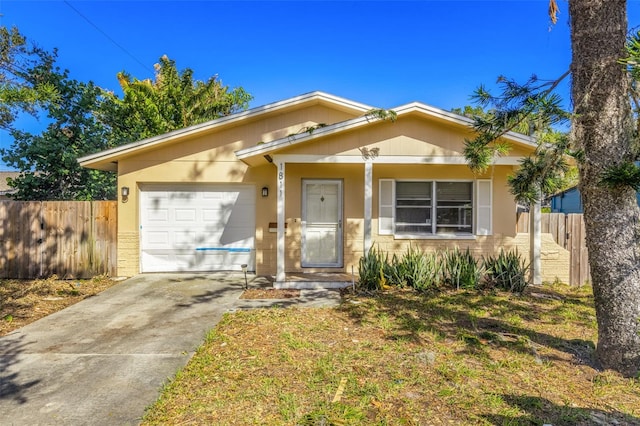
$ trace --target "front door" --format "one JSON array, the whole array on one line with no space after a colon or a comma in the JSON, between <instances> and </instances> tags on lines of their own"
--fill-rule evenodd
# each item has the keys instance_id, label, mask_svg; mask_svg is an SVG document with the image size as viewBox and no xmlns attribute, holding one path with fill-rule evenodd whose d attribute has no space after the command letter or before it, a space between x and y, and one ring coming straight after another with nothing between
<instances>
[{"instance_id":1,"label":"front door","mask_svg":"<svg viewBox=\"0 0 640 426\"><path fill-rule=\"evenodd\" d=\"M326 180L304 179L302 183L302 267L343 267L342 244L342 180Z\"/></svg>"}]
</instances>

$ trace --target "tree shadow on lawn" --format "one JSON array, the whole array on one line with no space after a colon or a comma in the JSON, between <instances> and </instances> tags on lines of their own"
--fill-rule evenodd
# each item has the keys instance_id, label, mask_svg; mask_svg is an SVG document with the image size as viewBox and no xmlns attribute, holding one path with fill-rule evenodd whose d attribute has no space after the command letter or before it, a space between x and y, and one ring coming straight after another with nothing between
<instances>
[{"instance_id":1,"label":"tree shadow on lawn","mask_svg":"<svg viewBox=\"0 0 640 426\"><path fill-rule=\"evenodd\" d=\"M499 395L505 403L526 413L519 415L493 414L479 415L483 418L495 425L532 425L551 424L555 426L596 425L640 425L640 418L617 411L608 412L596 409L563 406L554 403L544 398L532 396L503 394Z\"/></svg>"},{"instance_id":2,"label":"tree shadow on lawn","mask_svg":"<svg viewBox=\"0 0 640 426\"><path fill-rule=\"evenodd\" d=\"M28 389L38 384L41 380L34 380L22 383L20 379L20 373L16 371L9 373L9 369L19 364L19 357L24 351L28 343L24 342L24 335L9 334L0 338L0 400L14 400L19 404L24 404L28 400L25 394Z\"/></svg>"},{"instance_id":3,"label":"tree shadow on lawn","mask_svg":"<svg viewBox=\"0 0 640 426\"><path fill-rule=\"evenodd\" d=\"M545 346L571 355L578 362L599 370L594 356L595 346L592 341L580 339L568 339L536 331L526 326L528 322L540 321L542 308L534 304L526 305L497 296L463 292L455 294L427 295L401 291L388 291L375 296L379 301L377 311L394 319L397 326L388 332L387 338L392 340L407 339L424 344L420 335L423 331L428 331L442 338L455 338L465 342L468 352L476 354L483 349L482 341L490 341L494 344L525 354L537 356L535 345ZM370 302L365 299L360 304L343 303L341 309L360 324L370 324L374 320L368 307ZM499 309L494 316L488 318L473 312L483 312L486 306L494 307L499 303ZM515 316L515 320L509 321L505 316ZM556 359L551 355L545 354L545 359Z\"/></svg>"},{"instance_id":4,"label":"tree shadow on lawn","mask_svg":"<svg viewBox=\"0 0 640 426\"><path fill-rule=\"evenodd\" d=\"M198 295L192 296L188 302L182 302L175 305L182 308L190 308L199 304L204 304L215 303L234 294L241 295L243 287L243 285L233 283L235 284L228 284L215 290L210 290Z\"/></svg>"}]
</instances>

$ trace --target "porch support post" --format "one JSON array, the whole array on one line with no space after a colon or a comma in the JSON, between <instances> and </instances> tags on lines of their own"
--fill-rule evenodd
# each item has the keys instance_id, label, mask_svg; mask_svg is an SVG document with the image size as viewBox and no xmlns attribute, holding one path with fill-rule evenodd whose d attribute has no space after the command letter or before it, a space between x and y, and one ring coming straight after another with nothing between
<instances>
[{"instance_id":1,"label":"porch support post","mask_svg":"<svg viewBox=\"0 0 640 426\"><path fill-rule=\"evenodd\" d=\"M277 164L277 247L277 267L276 282L283 283L285 282L285 162L280 160Z\"/></svg>"},{"instance_id":2,"label":"porch support post","mask_svg":"<svg viewBox=\"0 0 640 426\"><path fill-rule=\"evenodd\" d=\"M530 205L530 228L529 232L530 238L530 262L531 284L536 285L542 285L541 256L541 205L540 200Z\"/></svg>"},{"instance_id":3,"label":"porch support post","mask_svg":"<svg viewBox=\"0 0 640 426\"><path fill-rule=\"evenodd\" d=\"M364 242L363 246L364 254L367 254L372 245L372 215L373 171L373 164L371 160L367 159L364 164Z\"/></svg>"}]
</instances>

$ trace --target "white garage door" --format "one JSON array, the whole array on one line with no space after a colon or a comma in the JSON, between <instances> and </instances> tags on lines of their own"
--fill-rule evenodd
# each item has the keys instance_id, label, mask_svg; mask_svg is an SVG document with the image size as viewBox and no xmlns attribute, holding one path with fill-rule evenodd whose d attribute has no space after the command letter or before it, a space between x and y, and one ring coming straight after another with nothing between
<instances>
[{"instance_id":1,"label":"white garage door","mask_svg":"<svg viewBox=\"0 0 640 426\"><path fill-rule=\"evenodd\" d=\"M141 256L141 272L161 272L241 270L241 264L247 264L250 271L255 271L255 187L246 185L168 186L148 186L141 186L140 214Z\"/></svg>"}]
</instances>

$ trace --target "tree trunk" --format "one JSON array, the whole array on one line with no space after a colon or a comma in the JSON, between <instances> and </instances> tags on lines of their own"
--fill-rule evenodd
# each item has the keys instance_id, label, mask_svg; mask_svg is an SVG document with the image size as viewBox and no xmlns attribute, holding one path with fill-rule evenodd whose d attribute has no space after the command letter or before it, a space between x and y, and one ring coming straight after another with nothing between
<instances>
[{"instance_id":1,"label":"tree trunk","mask_svg":"<svg viewBox=\"0 0 640 426\"><path fill-rule=\"evenodd\" d=\"M569 0L572 50L572 97L574 108L573 135L578 148L584 151L584 160L579 164L587 243L598 325L598 340L596 355L602 367L615 370L626 376L635 376L640 370L640 212L636 202L635 191L629 188L610 189L600 184L603 171L609 167L632 159L633 124L625 68L618 60L624 57L627 28L626 0Z\"/></svg>"}]
</instances>

